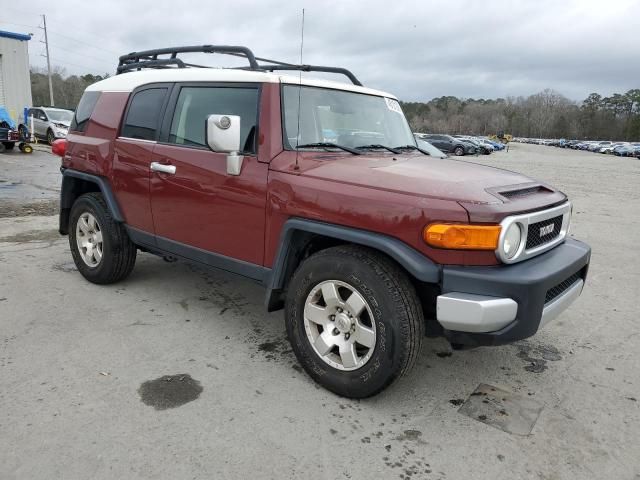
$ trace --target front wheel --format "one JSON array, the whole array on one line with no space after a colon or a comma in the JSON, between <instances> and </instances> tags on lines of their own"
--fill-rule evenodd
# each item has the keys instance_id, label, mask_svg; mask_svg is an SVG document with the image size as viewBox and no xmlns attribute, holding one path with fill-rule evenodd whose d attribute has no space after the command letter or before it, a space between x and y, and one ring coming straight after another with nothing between
<instances>
[{"instance_id":1,"label":"front wheel","mask_svg":"<svg viewBox=\"0 0 640 480\"><path fill-rule=\"evenodd\" d=\"M131 272L134 266L137 252L136 247L129 238L122 224L116 222L111 215L104 199L100 193L88 193L79 197L73 205L70 213L69 236L69 242L74 262L80 273L90 282L98 284L105 284L114 283L127 277Z\"/></svg>"},{"instance_id":2,"label":"front wheel","mask_svg":"<svg viewBox=\"0 0 640 480\"><path fill-rule=\"evenodd\" d=\"M50 128L47 132L47 140L49 145L52 145L56 138L52 130Z\"/></svg>"},{"instance_id":3,"label":"front wheel","mask_svg":"<svg viewBox=\"0 0 640 480\"><path fill-rule=\"evenodd\" d=\"M459 146L454 149L454 154L457 156L463 156L464 154L464 148Z\"/></svg>"},{"instance_id":4,"label":"front wheel","mask_svg":"<svg viewBox=\"0 0 640 480\"><path fill-rule=\"evenodd\" d=\"M413 287L406 275L392 260L376 251L356 246L338 246L316 253L302 263L291 279L285 306L285 321L289 340L300 363L314 380L329 390L339 395L352 398L365 398L379 393L412 367L419 353L424 335L424 321L420 303Z\"/></svg>"}]
</instances>

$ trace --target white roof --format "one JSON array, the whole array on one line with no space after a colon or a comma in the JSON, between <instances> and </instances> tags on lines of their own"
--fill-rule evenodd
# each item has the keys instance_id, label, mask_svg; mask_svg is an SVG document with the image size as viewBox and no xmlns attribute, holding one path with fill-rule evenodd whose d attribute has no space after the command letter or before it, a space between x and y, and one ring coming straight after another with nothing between
<instances>
[{"instance_id":1,"label":"white roof","mask_svg":"<svg viewBox=\"0 0 640 480\"><path fill-rule=\"evenodd\" d=\"M282 75L266 72L235 69L213 68L170 68L166 69L151 69L129 72L113 76L88 86L86 91L130 92L142 85L161 82L206 82L273 83L300 84L300 77L291 75ZM395 96L385 92L355 85L350 83L308 78L303 77L301 83L304 85L350 91L372 95L396 98Z\"/></svg>"}]
</instances>

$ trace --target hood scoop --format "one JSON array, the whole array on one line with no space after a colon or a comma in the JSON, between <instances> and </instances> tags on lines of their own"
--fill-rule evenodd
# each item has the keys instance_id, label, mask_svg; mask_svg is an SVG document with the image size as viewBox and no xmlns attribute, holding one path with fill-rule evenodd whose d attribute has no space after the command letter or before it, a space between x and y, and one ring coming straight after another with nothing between
<instances>
[{"instance_id":1,"label":"hood scoop","mask_svg":"<svg viewBox=\"0 0 640 480\"><path fill-rule=\"evenodd\" d=\"M544 186L545 185L535 184L537 185L519 186L514 186L500 189L500 191L494 192L501 196L511 200L538 194L544 194L553 193L553 190Z\"/></svg>"}]
</instances>

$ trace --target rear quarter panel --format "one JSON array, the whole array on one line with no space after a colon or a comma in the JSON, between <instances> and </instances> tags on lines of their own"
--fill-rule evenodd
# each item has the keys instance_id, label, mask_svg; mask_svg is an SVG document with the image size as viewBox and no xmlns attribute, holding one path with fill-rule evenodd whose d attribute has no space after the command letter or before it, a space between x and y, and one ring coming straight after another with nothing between
<instances>
[{"instance_id":1,"label":"rear quarter panel","mask_svg":"<svg viewBox=\"0 0 640 480\"><path fill-rule=\"evenodd\" d=\"M70 132L67 138L68 142L66 154L63 160L63 166L69 168L96 175L107 177L111 175L114 143L122 116L129 94L121 92L103 92L97 102L84 132Z\"/></svg>"}]
</instances>

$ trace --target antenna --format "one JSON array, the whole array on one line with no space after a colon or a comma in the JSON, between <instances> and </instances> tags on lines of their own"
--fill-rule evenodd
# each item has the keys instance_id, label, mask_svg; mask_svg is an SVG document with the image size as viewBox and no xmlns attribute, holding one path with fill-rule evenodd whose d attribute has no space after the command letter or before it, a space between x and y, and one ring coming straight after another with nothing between
<instances>
[{"instance_id":1,"label":"antenna","mask_svg":"<svg viewBox=\"0 0 640 480\"><path fill-rule=\"evenodd\" d=\"M302 73L302 69L299 72L299 83L298 100L297 123L297 133L296 154L294 170L299 170L298 159L299 155L299 151L298 146L300 142L300 115L301 105ZM302 12L301 37L300 56L300 65L303 65L303 58L304 36L304 30L305 10L303 7Z\"/></svg>"}]
</instances>

